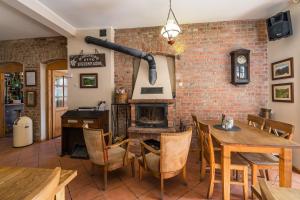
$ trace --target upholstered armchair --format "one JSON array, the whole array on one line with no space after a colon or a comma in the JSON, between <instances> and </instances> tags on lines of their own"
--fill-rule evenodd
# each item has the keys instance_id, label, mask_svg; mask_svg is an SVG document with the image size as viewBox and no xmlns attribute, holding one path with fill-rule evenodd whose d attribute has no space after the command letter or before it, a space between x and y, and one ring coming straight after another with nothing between
<instances>
[{"instance_id":1,"label":"upholstered armchair","mask_svg":"<svg viewBox=\"0 0 300 200\"><path fill-rule=\"evenodd\" d=\"M178 133L162 133L160 137L160 150L156 150L150 146L143 142L141 142L142 155L139 159L139 176L140 180L142 179L143 171L144 170L150 171L153 175L161 180L161 199L163 199L164 187L164 179L172 178L182 172L183 178L186 185L186 164L190 146L192 134L192 130L190 127L187 131ZM145 150L149 150L149 153L145 154Z\"/></svg>"},{"instance_id":2,"label":"upholstered armchair","mask_svg":"<svg viewBox=\"0 0 300 200\"><path fill-rule=\"evenodd\" d=\"M104 172L104 191L107 186L107 172L124 167L131 163L132 175L133 177L135 170L134 163L134 155L128 151L128 146L129 140L124 140L115 144L111 144L111 133L103 133L103 129L94 129L88 128L88 125L84 125L83 128L84 137L87 149L90 159L92 163L92 173L94 170L95 166L99 166L103 168Z\"/></svg>"}]
</instances>

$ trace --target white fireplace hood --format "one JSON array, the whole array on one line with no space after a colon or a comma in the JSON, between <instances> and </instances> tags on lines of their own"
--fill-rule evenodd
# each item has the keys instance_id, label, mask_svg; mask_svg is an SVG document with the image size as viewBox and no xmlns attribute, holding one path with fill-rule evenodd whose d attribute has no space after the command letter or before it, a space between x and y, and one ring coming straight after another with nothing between
<instances>
[{"instance_id":1,"label":"white fireplace hood","mask_svg":"<svg viewBox=\"0 0 300 200\"><path fill-rule=\"evenodd\" d=\"M154 55L155 61L156 62L157 78L156 82L153 86L149 82L148 76L149 70L148 64L145 60L141 60L139 69L137 75L133 92L132 99L173 99L172 94L171 82L169 69L167 59L167 57L162 55Z\"/></svg>"}]
</instances>

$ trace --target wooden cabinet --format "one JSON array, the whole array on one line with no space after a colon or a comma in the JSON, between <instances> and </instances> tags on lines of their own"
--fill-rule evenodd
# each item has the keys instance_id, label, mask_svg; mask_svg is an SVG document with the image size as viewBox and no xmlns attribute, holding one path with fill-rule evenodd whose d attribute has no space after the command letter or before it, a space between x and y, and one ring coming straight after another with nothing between
<instances>
[{"instance_id":1,"label":"wooden cabinet","mask_svg":"<svg viewBox=\"0 0 300 200\"><path fill-rule=\"evenodd\" d=\"M86 123L89 124L89 127L97 129L103 129L105 133L109 131L109 112L107 111L78 111L74 110L72 111L68 111L61 117L62 131L62 143L61 141L62 146L61 153L62 155L67 154L72 154L73 151L77 144L78 145L85 145L82 126Z\"/></svg>"}]
</instances>

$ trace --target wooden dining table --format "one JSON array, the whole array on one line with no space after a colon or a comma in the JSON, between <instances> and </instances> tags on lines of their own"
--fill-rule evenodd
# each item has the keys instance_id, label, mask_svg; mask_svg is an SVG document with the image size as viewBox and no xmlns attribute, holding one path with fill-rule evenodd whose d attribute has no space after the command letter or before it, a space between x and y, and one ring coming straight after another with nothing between
<instances>
[{"instance_id":1,"label":"wooden dining table","mask_svg":"<svg viewBox=\"0 0 300 200\"><path fill-rule=\"evenodd\" d=\"M0 167L0 199L11 200L16 200L23 199L29 194L33 191L49 177L53 171L53 169L35 168L10 167ZM55 191L55 200L65 200L65 189L66 185L72 181L77 175L77 170L61 170L60 179L59 184Z\"/></svg>"},{"instance_id":2,"label":"wooden dining table","mask_svg":"<svg viewBox=\"0 0 300 200\"><path fill-rule=\"evenodd\" d=\"M230 175L231 153L234 152L265 153L275 153L279 155L279 185L282 187L291 187L292 177L292 148L300 148L300 144L274 135L270 133L258 129L241 122L235 122L235 125L241 129L237 131L227 131L218 129L213 127L215 125L220 123L220 121L211 120L204 122L211 126L211 133L215 141L220 144L222 153L221 161L222 169L222 188L223 200L230 200L230 181L231 173Z\"/></svg>"}]
</instances>

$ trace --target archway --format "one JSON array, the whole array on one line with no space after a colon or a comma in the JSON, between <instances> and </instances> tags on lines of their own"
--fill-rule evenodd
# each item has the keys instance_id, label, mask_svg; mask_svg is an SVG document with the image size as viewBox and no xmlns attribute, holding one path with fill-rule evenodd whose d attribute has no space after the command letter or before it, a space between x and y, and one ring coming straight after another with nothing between
<instances>
[{"instance_id":1,"label":"archway","mask_svg":"<svg viewBox=\"0 0 300 200\"><path fill-rule=\"evenodd\" d=\"M5 63L0 63L0 137L5 137L5 86L5 73L10 73L21 72L25 71L23 69L23 64L16 62L9 62Z\"/></svg>"}]
</instances>

